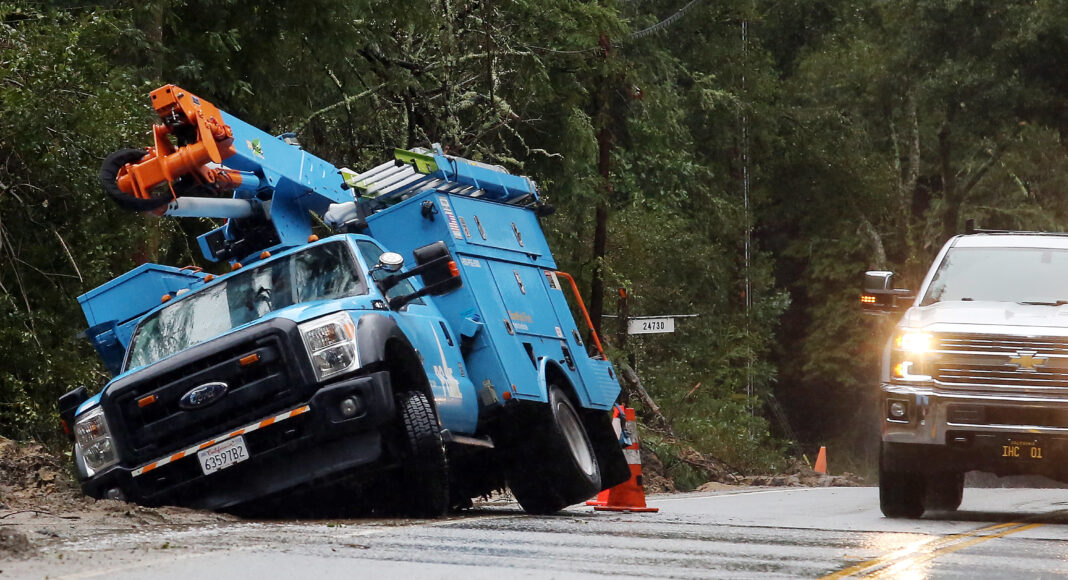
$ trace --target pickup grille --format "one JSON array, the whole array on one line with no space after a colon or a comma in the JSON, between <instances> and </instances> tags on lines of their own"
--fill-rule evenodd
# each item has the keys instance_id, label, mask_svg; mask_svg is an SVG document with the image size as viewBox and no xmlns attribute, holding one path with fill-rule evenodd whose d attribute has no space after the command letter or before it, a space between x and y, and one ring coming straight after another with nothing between
<instances>
[{"instance_id":1,"label":"pickup grille","mask_svg":"<svg viewBox=\"0 0 1068 580\"><path fill-rule=\"evenodd\" d=\"M1004 393L1009 392L1042 395L1068 395L1068 339L1052 337L1029 337L997 335L943 334L936 337L936 351L932 361L933 378L944 387L951 389L964 389Z\"/></svg>"},{"instance_id":2,"label":"pickup grille","mask_svg":"<svg viewBox=\"0 0 1068 580\"><path fill-rule=\"evenodd\" d=\"M230 336L221 344L205 343L133 375L118 388L110 389L104 404L109 410L109 417L117 418L115 429L125 456L137 463L150 460L168 452L196 443L208 437L301 402L309 395L302 387L311 385L302 375L303 363L297 357L290 338L283 331L265 332L261 329L250 329L244 336ZM228 387L226 395L208 406L194 409L183 409L178 402L189 390L209 382L224 382ZM152 403L142 404L148 397L155 397ZM258 359L248 364L249 357Z\"/></svg>"}]
</instances>

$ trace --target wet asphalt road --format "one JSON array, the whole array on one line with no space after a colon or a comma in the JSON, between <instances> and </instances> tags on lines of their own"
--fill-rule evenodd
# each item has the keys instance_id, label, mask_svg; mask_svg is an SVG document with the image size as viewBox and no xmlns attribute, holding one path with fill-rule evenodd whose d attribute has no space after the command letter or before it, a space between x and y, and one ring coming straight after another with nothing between
<instances>
[{"instance_id":1,"label":"wet asphalt road","mask_svg":"<svg viewBox=\"0 0 1068 580\"><path fill-rule=\"evenodd\" d=\"M886 577L891 578L1068 578L1068 489L967 489L960 512L930 514L920 521L888 520L879 514L875 488L744 489L708 494L667 495L650 498L649 505L661 508L657 514L593 513L592 508L574 507L555 517L528 517L514 504L491 505L443 520L341 520L301 522L240 522L200 527L161 527L94 538L57 540L31 561L0 563L0 580L15 578L197 579L332 578L581 578L585 577L756 578Z\"/></svg>"}]
</instances>

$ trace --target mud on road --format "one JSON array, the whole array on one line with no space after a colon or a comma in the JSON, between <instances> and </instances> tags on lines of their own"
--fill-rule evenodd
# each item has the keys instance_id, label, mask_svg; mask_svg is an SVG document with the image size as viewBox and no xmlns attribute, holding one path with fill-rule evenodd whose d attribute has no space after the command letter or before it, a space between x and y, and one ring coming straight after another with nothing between
<instances>
[{"instance_id":1,"label":"mud on road","mask_svg":"<svg viewBox=\"0 0 1068 580\"><path fill-rule=\"evenodd\" d=\"M237 521L233 516L172 507L148 508L111 500L96 500L84 496L71 474L65 458L55 456L36 444L21 445L0 437L0 562L33 558L48 546L66 542L99 538L101 534L125 532L157 526L194 526Z\"/></svg>"}]
</instances>

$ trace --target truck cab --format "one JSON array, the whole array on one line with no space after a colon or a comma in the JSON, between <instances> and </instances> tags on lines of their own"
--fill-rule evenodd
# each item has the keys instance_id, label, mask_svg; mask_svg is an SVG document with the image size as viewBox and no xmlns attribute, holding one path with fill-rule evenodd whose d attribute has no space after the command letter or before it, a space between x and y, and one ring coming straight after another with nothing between
<instances>
[{"instance_id":1,"label":"truck cab","mask_svg":"<svg viewBox=\"0 0 1068 580\"><path fill-rule=\"evenodd\" d=\"M950 238L936 258L917 293L894 288L890 272L869 272L863 302L868 309L885 312L904 311L883 353L881 377L881 409L880 500L883 513L889 517L919 517L926 510L955 510L962 500L964 472L976 470L1002 475L1037 474L1068 482L1068 292L1068 236L1058 234L982 231Z\"/></svg>"}]
</instances>

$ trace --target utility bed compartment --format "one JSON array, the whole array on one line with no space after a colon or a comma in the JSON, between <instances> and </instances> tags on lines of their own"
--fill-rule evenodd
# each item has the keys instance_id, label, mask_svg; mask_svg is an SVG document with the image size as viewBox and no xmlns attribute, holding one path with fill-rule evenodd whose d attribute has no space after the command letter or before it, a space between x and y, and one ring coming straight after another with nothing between
<instances>
[{"instance_id":1,"label":"utility bed compartment","mask_svg":"<svg viewBox=\"0 0 1068 580\"><path fill-rule=\"evenodd\" d=\"M574 385L581 404L587 408L609 409L620 390L609 362L589 358L555 273L556 265L533 209L430 189L366 218L372 235L392 251L402 254L409 268L415 264L412 249L443 240L455 258L465 285L458 290L432 299L461 339L465 360L476 388L484 395L479 400L485 403L488 387L499 398L508 390L513 397L543 401L545 397L539 377L546 364L558 364Z\"/></svg>"},{"instance_id":2,"label":"utility bed compartment","mask_svg":"<svg viewBox=\"0 0 1068 580\"><path fill-rule=\"evenodd\" d=\"M204 280L205 275L198 270L146 263L78 297L79 302L89 326L86 335L113 375L119 372L125 352L138 318L161 304L162 297L166 294L173 295L183 289L188 289Z\"/></svg>"}]
</instances>

